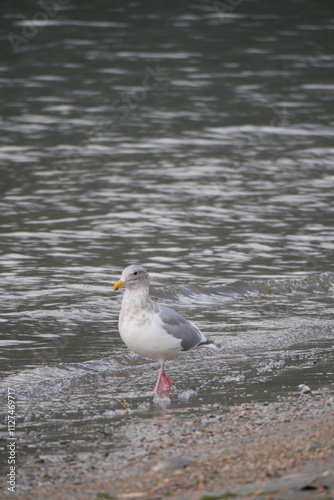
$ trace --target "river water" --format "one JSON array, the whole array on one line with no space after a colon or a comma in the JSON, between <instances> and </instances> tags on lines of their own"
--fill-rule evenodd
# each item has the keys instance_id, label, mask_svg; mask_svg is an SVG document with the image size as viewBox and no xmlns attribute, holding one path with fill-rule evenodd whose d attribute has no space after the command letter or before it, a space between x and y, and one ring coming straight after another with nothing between
<instances>
[{"instance_id":1,"label":"river water","mask_svg":"<svg viewBox=\"0 0 334 500\"><path fill-rule=\"evenodd\" d=\"M167 411L205 411L207 407L225 411L231 405L245 401L273 401L290 392L299 393L299 384L333 392L334 352L333 292L334 280L334 98L334 7L332 1L279 3L274 1L180 2L123 2L55 0L48 3L6 1L3 8L0 78L3 99L0 125L1 209L1 292L0 345L2 400L6 406L8 387L16 392L16 431L20 464L42 447L51 456L90 451L104 428L119 429L124 425L124 414L132 413L137 418L155 418L162 405L145 394L154 387L158 364L131 354L118 336L117 325L122 293L111 288L126 265L140 262L150 272L153 298L181 313L224 346L221 352L200 349L166 365L177 386ZM111 449L127 445L126 440L112 437L105 445ZM8 432L5 407L1 427L4 449Z\"/></svg>"}]
</instances>

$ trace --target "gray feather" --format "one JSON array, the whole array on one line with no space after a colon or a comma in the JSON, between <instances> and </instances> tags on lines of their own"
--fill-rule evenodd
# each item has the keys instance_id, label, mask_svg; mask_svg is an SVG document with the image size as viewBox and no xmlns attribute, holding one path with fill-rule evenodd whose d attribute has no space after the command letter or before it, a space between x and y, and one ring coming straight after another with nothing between
<instances>
[{"instance_id":1,"label":"gray feather","mask_svg":"<svg viewBox=\"0 0 334 500\"><path fill-rule=\"evenodd\" d=\"M181 340L181 344L182 350L186 351L191 349L203 343L203 337L197 327L188 321L180 315L174 311L164 306L159 305L159 314L162 321L164 329L166 330L168 334L172 335L176 338ZM211 338L210 341L204 343L211 343Z\"/></svg>"}]
</instances>

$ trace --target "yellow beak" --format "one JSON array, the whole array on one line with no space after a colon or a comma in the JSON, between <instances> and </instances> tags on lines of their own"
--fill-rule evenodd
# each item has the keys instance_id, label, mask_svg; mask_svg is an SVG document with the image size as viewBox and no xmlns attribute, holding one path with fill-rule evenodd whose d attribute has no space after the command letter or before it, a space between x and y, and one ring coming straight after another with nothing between
<instances>
[{"instance_id":1,"label":"yellow beak","mask_svg":"<svg viewBox=\"0 0 334 500\"><path fill-rule=\"evenodd\" d=\"M126 281L122 281L120 280L114 284L114 290L116 291L118 290L128 282Z\"/></svg>"}]
</instances>

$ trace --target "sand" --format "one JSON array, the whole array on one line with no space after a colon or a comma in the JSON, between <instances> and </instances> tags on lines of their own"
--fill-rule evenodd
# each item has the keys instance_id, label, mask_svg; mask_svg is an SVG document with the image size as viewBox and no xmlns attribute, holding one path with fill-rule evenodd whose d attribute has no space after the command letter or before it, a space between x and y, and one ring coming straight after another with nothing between
<instances>
[{"instance_id":1,"label":"sand","mask_svg":"<svg viewBox=\"0 0 334 500\"><path fill-rule=\"evenodd\" d=\"M18 479L18 490L15 494L15 500L62 499L145 499L210 500L227 498L296 499L334 499L334 396L323 390L314 394L290 395L274 403L246 403L231 408L229 412L225 413L216 405L206 407L205 411L197 412L190 408L182 412L168 411L158 417L144 419L131 416L131 411L125 414L125 422L121 430L129 443L128 447L111 452L103 452L104 444L111 437L107 434L96 441L96 453L70 455L61 462L33 457L21 470Z\"/></svg>"}]
</instances>

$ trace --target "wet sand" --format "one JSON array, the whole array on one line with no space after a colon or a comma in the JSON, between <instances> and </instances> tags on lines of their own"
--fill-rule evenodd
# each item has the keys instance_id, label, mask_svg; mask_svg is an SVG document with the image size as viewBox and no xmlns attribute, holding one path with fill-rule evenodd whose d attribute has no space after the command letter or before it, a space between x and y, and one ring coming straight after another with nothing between
<instances>
[{"instance_id":1,"label":"wet sand","mask_svg":"<svg viewBox=\"0 0 334 500\"><path fill-rule=\"evenodd\" d=\"M173 411L151 419L137 419L128 414L126 423L121 431L131 446L112 452L103 453L104 437L96 441L96 453L70 455L61 462L57 462L36 456L22 468L18 481L18 489L15 500L60 499L85 499L112 498L127 499L146 498L155 499L174 498L180 500L205 500L222 498L309 499L317 498L334 499L334 397L324 390L312 395L291 395L271 404L247 403L234 407L227 413L223 413L214 405L199 414L190 409L179 414ZM131 456L124 453L131 448Z\"/></svg>"}]
</instances>

